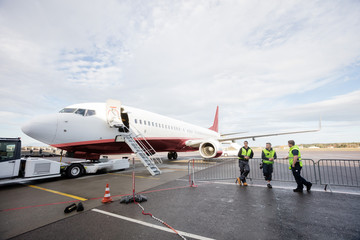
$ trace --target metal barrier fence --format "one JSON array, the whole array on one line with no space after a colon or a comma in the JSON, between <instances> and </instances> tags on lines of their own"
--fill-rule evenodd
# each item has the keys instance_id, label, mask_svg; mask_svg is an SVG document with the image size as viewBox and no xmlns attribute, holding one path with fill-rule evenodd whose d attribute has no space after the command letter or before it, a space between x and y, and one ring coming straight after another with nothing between
<instances>
[{"instance_id":1,"label":"metal barrier fence","mask_svg":"<svg viewBox=\"0 0 360 240\"><path fill-rule=\"evenodd\" d=\"M294 178L292 172L289 168L289 161L286 159L276 159L273 165L272 181L278 181L293 182ZM312 159L302 159L303 166L302 168L301 175L306 179L311 182L316 184L317 182L315 163ZM250 167L250 172L247 178L258 180L263 180L264 178L262 169L259 169L260 163L263 161L260 159L250 159L253 161L249 161ZM240 175L240 172L237 173Z\"/></svg>"},{"instance_id":2,"label":"metal barrier fence","mask_svg":"<svg viewBox=\"0 0 360 240\"><path fill-rule=\"evenodd\" d=\"M320 159L317 164L311 159L302 159L303 165L301 175L309 181L316 184L319 182L321 185L325 185L325 191L327 186L343 186L360 187L360 160ZM197 159L189 160L188 164L189 180L194 182L196 180L204 181L211 180L219 180L236 179L240 174L238 160L237 158L219 158L215 159ZM287 159L276 159L273 168L272 180L275 181L294 182L294 178L291 171L289 169L289 164ZM263 171L260 167L261 159L259 158L249 159L250 172L247 178L251 180L264 180Z\"/></svg>"},{"instance_id":3,"label":"metal barrier fence","mask_svg":"<svg viewBox=\"0 0 360 240\"><path fill-rule=\"evenodd\" d=\"M360 187L360 160L353 160L331 159L320 159L318 162L319 176L319 180L321 185L344 186L356 187Z\"/></svg>"}]
</instances>

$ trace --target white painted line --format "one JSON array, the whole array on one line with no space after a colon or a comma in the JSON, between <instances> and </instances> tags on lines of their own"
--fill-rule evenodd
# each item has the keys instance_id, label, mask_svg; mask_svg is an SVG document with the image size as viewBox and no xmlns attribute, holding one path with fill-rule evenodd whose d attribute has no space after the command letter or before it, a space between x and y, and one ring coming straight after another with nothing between
<instances>
[{"instance_id":1,"label":"white painted line","mask_svg":"<svg viewBox=\"0 0 360 240\"><path fill-rule=\"evenodd\" d=\"M322 189L317 189L313 188L312 187L311 192L315 192L334 193L345 194L356 195L360 196L360 193L356 192L350 192L334 190L332 192L330 191L325 191ZM237 185L234 183L227 182L201 181L197 181L197 183L211 183L215 184L232 185ZM273 184L273 188L276 189L283 189L292 190L293 188L294 187L278 186L274 186ZM252 186L259 187L267 188L267 186L266 185L252 184L250 182L248 186ZM184 181L188 182L190 180L182 179L176 179L179 181ZM306 192L306 190L303 191Z\"/></svg>"},{"instance_id":2,"label":"white painted line","mask_svg":"<svg viewBox=\"0 0 360 240\"><path fill-rule=\"evenodd\" d=\"M92 211L100 213L106 215L121 219L127 221L139 224L145 226L171 233L175 234L175 232L169 228L156 225L142 221L116 214L101 210L97 209L92 209ZM181 231L176 230L177 232L186 237L202 240L214 240L211 238L209 238Z\"/></svg>"}]
</instances>

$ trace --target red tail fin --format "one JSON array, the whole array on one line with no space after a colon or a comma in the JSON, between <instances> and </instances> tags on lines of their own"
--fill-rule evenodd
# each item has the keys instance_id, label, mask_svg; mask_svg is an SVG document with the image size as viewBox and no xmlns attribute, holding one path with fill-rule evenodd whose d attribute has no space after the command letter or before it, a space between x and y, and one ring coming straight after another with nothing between
<instances>
[{"instance_id":1,"label":"red tail fin","mask_svg":"<svg viewBox=\"0 0 360 240\"><path fill-rule=\"evenodd\" d=\"M213 126L212 125L209 129L214 131L217 132L218 132L218 120L219 110L219 106L217 106L217 108L214 121Z\"/></svg>"}]
</instances>

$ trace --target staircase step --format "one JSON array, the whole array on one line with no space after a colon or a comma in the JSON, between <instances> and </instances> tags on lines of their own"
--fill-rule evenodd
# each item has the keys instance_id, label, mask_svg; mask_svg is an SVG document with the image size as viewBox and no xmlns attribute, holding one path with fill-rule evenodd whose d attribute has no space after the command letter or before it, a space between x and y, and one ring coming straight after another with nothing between
<instances>
[{"instance_id":1,"label":"staircase step","mask_svg":"<svg viewBox=\"0 0 360 240\"><path fill-rule=\"evenodd\" d=\"M130 128L128 134L125 134L121 135L125 138L126 142L133 151L135 153L139 156L140 159L143 164L148 170L152 175L156 175L161 174L161 172L155 163L153 157L149 157L152 155L156 154L156 152L147 141L146 144L145 144L140 141L135 140L134 138L136 138L140 137L144 139L145 139L144 136L139 135L135 135L135 134ZM155 158L157 162L161 162L161 159L157 159Z\"/></svg>"}]
</instances>

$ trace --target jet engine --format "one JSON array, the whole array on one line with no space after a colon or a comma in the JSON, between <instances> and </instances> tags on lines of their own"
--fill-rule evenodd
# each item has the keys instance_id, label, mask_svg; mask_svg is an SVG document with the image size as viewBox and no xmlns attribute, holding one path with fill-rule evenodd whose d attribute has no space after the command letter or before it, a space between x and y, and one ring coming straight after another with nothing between
<instances>
[{"instance_id":1,"label":"jet engine","mask_svg":"<svg viewBox=\"0 0 360 240\"><path fill-rule=\"evenodd\" d=\"M216 158L221 156L222 154L222 147L221 143L215 140L216 141L210 141L201 143L199 147L199 149L200 153L203 158Z\"/></svg>"}]
</instances>

